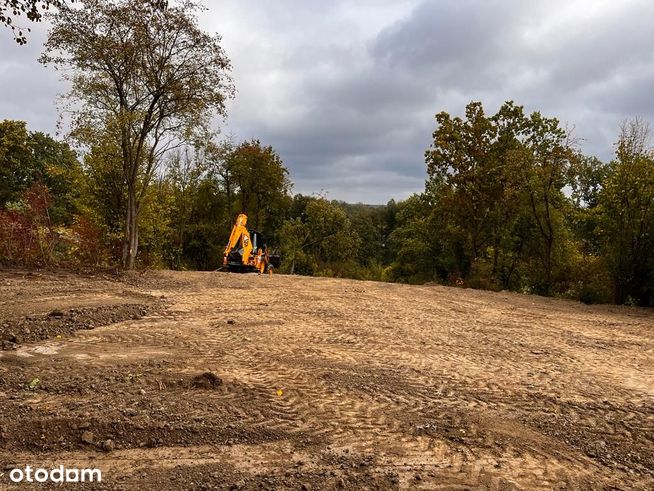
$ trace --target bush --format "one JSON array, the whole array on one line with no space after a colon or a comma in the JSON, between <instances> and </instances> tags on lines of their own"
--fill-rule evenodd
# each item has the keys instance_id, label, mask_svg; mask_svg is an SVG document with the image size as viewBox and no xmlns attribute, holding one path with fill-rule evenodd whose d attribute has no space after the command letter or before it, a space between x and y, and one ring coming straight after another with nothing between
<instances>
[{"instance_id":1,"label":"bush","mask_svg":"<svg viewBox=\"0 0 654 491\"><path fill-rule=\"evenodd\" d=\"M72 227L56 226L52 223L49 210L52 201L47 187L40 183L36 183L23 192L18 202L8 205L6 209L0 209L0 262L4 264L39 267L63 264L80 264L96 266L105 262L107 257L103 233L90 219L82 216L76 216Z\"/></svg>"},{"instance_id":2,"label":"bush","mask_svg":"<svg viewBox=\"0 0 654 491\"><path fill-rule=\"evenodd\" d=\"M469 275L465 284L468 287L475 289L479 289L495 291L499 291L502 289L494 277L492 271L492 265L489 259L478 258L472 263ZM459 281L455 279L454 287Z\"/></svg>"},{"instance_id":3,"label":"bush","mask_svg":"<svg viewBox=\"0 0 654 491\"><path fill-rule=\"evenodd\" d=\"M73 248L69 249L69 255L75 258L79 263L91 266L98 266L108 263L109 255L105 242L104 234L100 227L95 224L92 220L84 216L76 216L71 231L73 235L72 240L74 244Z\"/></svg>"},{"instance_id":4,"label":"bush","mask_svg":"<svg viewBox=\"0 0 654 491\"><path fill-rule=\"evenodd\" d=\"M610 303L613 297L610 274L603 258L599 256L589 255L584 255L575 265L573 272L575 280L570 289L565 292L564 297L580 301L587 304Z\"/></svg>"},{"instance_id":5,"label":"bush","mask_svg":"<svg viewBox=\"0 0 654 491\"><path fill-rule=\"evenodd\" d=\"M48 211L48 207L51 201L50 195L46 187L38 182L23 192L19 202L8 205L6 210L0 210L0 261L4 263L42 266L50 264L54 261L54 252L58 241L58 237L53 228Z\"/></svg>"}]
</instances>

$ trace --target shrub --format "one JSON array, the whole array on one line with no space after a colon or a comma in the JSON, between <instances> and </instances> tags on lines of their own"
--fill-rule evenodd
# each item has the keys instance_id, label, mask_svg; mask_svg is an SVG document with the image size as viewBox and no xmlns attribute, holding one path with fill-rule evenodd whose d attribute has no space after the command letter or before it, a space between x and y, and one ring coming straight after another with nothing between
<instances>
[{"instance_id":1,"label":"shrub","mask_svg":"<svg viewBox=\"0 0 654 491\"><path fill-rule=\"evenodd\" d=\"M8 205L5 210L0 210L0 262L14 264L43 266L53 263L55 250L58 240L58 236L53 228L48 211L48 207L51 201L50 195L47 189L43 184L35 183L23 193L19 202Z\"/></svg>"},{"instance_id":2,"label":"shrub","mask_svg":"<svg viewBox=\"0 0 654 491\"><path fill-rule=\"evenodd\" d=\"M91 266L98 266L104 264L108 261L109 254L105 242L105 238L102 229L86 216L76 216L71 231L73 235L74 246L69 252L71 256L79 263Z\"/></svg>"},{"instance_id":3,"label":"shrub","mask_svg":"<svg viewBox=\"0 0 654 491\"><path fill-rule=\"evenodd\" d=\"M52 201L47 187L40 183L36 183L22 193L20 200L0 210L0 263L14 265L43 267L59 264L80 264L96 266L106 262L107 254L102 230L87 217L81 216L75 217L72 227L56 226L52 223L49 210Z\"/></svg>"}]
</instances>

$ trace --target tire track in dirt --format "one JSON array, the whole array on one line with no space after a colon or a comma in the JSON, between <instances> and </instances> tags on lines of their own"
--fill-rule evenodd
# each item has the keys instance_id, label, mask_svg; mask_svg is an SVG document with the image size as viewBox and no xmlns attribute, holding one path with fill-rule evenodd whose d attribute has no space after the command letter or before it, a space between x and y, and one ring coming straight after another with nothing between
<instances>
[{"instance_id":1,"label":"tire track in dirt","mask_svg":"<svg viewBox=\"0 0 654 491\"><path fill-rule=\"evenodd\" d=\"M285 406L286 415L300 420L314 433L327 437L336 444L357 439L364 448L401 439L404 449L402 459L421 457L423 462L429 461L429 450L418 444L413 453L406 451L410 440L404 437L399 419L392 420L388 415L401 408L403 413L424 413L428 402L435 396L432 391L420 390L421 383L410 389L411 398L397 392L397 387L406 386L408 372L414 373L416 365L423 371L433 371L435 364L465 365L469 371L475 365L472 359L463 360L461 355L431 362L412 350L406 353L398 348L389 360L389 342L399 345L397 332L392 336L379 336L374 339L346 325L336 328L312 324L310 319L297 319L302 326L302 336L311 348L302 350L306 358L298 361L296 354L285 346L299 346L295 339L288 339L282 327L268 328L264 334L250 331L244 326L245 332L258 337L257 342L247 347L247 353L243 352L240 344L230 346L231 356L241 362L240 373L269 386L280 385L292 387L293 393ZM389 377L374 386L375 397L355 401L353 391L338 390L338 385L327 388L316 371L316 360L324 359L323 347L341 346L335 361L354 364L363 359L374 360L375 368L384 373L405 372L399 381ZM358 320L360 315L365 315L365 309L339 311L323 309L314 301L313 312L330 313L332 318ZM540 463L532 476L542 475L542 460L548 454L544 451L532 446L531 453ZM489 385L489 392L501 392L500 385ZM369 382L371 369L366 366L363 378ZM477 404L492 407L496 404L477 399ZM580 473L589 462L576 462ZM503 372L513 373L514 366L503 367ZM433 460L442 459L442 452L433 455ZM487 368L479 364L474 371L481 371ZM266 326L266 320L257 322L259 326ZM352 382L352 373L348 373L349 382ZM575 460L567 459L567 465ZM564 467L555 465L556 470ZM406 317L399 319L406 322Z\"/></svg>"},{"instance_id":2,"label":"tire track in dirt","mask_svg":"<svg viewBox=\"0 0 654 491\"><path fill-rule=\"evenodd\" d=\"M654 317L637 310L596 308L519 295L320 279L161 272L136 278L132 287L155 297L165 295L170 305L166 312L80 334L55 346L54 355L32 354L31 367L54 360L91 373L113 370L120 376L144 372L143 380L112 382L127 400L113 418L121 421L123 410L137 435L171 419L173 432L159 431L150 448L139 449L125 436L124 447L104 460L142 453L153 461L144 467L157 473L155 483L170 472L170 463L154 463L171 455L169 447L182 441L171 435L187 435L189 447L178 460L181 475L193 475L201 469L217 469L245 489L261 485L281 489L327 469L328 473L311 482L335 483L340 478L357 490L375 482L383 489L452 489L468 487L483 489L585 489L614 486L646 489L654 480L651 382ZM62 394L31 401L45 423L59 405L68 404L76 414L88 413L96 420L102 398L90 391L80 406L62 385ZM223 384L213 391L194 391L187 386L193 375L209 370L221 376ZM252 466L237 465L233 446L249 439L252 443L242 448ZM266 473L277 480L267 486L263 480ZM128 467L128 475L139 477L138 471Z\"/></svg>"}]
</instances>

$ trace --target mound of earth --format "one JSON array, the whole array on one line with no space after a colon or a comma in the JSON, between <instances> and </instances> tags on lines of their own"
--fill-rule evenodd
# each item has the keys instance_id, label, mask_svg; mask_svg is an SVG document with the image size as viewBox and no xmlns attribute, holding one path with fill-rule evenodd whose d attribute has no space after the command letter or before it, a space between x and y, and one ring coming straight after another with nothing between
<instances>
[{"instance_id":1,"label":"mound of earth","mask_svg":"<svg viewBox=\"0 0 654 491\"><path fill-rule=\"evenodd\" d=\"M194 377L191 384L193 388L206 389L214 389L222 385L223 381L216 375L211 372L206 372L202 374Z\"/></svg>"},{"instance_id":2,"label":"mound of earth","mask_svg":"<svg viewBox=\"0 0 654 491\"><path fill-rule=\"evenodd\" d=\"M47 314L31 315L16 319L4 319L0 325L0 346L3 350L12 349L17 349L18 345L24 343L31 343L65 335L69 335L80 329L88 330L127 320L139 319L148 314L156 304L156 302L135 304L131 303L104 306L75 308L64 310L54 310Z\"/></svg>"}]
</instances>

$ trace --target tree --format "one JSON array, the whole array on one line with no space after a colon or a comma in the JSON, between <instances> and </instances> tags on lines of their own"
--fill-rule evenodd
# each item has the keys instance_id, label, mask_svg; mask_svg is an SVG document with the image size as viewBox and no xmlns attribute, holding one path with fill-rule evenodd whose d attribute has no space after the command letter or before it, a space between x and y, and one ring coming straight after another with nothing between
<instances>
[{"instance_id":1,"label":"tree","mask_svg":"<svg viewBox=\"0 0 654 491\"><path fill-rule=\"evenodd\" d=\"M54 223L70 225L73 221L74 216L79 210L81 194L81 184L83 179L82 168L75 153L67 143L57 141L51 137L40 132L30 132L28 142L31 152L33 175L34 181L41 181L48 189L52 197L52 203L50 209L51 216Z\"/></svg>"},{"instance_id":2,"label":"tree","mask_svg":"<svg viewBox=\"0 0 654 491\"><path fill-rule=\"evenodd\" d=\"M255 139L241 143L225 160L222 175L229 197L230 191L228 176L238 189L238 211L247 213L253 227L268 236L272 236L281 224L285 209L290 203L289 193L292 185L288 177L288 171L284 166L280 157L271 146L263 146L260 141Z\"/></svg>"},{"instance_id":3,"label":"tree","mask_svg":"<svg viewBox=\"0 0 654 491\"><path fill-rule=\"evenodd\" d=\"M141 238L141 254L139 258L140 263L156 268L167 267L179 267L180 265L175 256L174 246L176 237L175 221L178 209L176 205L174 188L171 182L164 177L158 177L152 182L143 202L140 229L139 234Z\"/></svg>"},{"instance_id":4,"label":"tree","mask_svg":"<svg viewBox=\"0 0 654 491\"><path fill-rule=\"evenodd\" d=\"M601 238L599 232L601 217L600 197L606 180L610 172L610 166L597 158L582 155L578 155L572 162L567 180L570 190L570 211L568 219L575 236L579 242L581 251L588 259L594 258L597 260L601 254Z\"/></svg>"},{"instance_id":5,"label":"tree","mask_svg":"<svg viewBox=\"0 0 654 491\"><path fill-rule=\"evenodd\" d=\"M399 205L399 209L396 213L398 225L389 236L389 247L393 255L393 264L384 270L384 280L414 283L439 280L445 282L449 281L448 272L454 269L449 261L450 257L446 252L447 245L446 240L447 234L440 220L442 216L429 193L425 193L418 195L413 195Z\"/></svg>"},{"instance_id":6,"label":"tree","mask_svg":"<svg viewBox=\"0 0 654 491\"><path fill-rule=\"evenodd\" d=\"M624 122L616 148L616 158L610 165L609 175L605 180L599 200L602 213L601 220L601 231L603 238L603 250L609 263L614 283L614 301L620 305L630 300L643 305L654 305L654 151L650 146L650 131L647 123L639 119Z\"/></svg>"},{"instance_id":7,"label":"tree","mask_svg":"<svg viewBox=\"0 0 654 491\"><path fill-rule=\"evenodd\" d=\"M566 201L563 191L570 168L577 155L570 142L566 131L559 126L559 121L554 118L545 118L537 111L526 120L523 132L525 138L520 160L524 171L522 174L528 198L528 203L539 239L535 244L534 251L539 258L544 276L537 289L540 293L549 294L553 285L554 261L555 252L564 245L565 227L563 212Z\"/></svg>"},{"instance_id":8,"label":"tree","mask_svg":"<svg viewBox=\"0 0 654 491\"><path fill-rule=\"evenodd\" d=\"M197 191L193 194L191 213L189 223L186 229L183 247L184 257L187 262L196 269L213 270L219 267L222 263L223 254L231 229L232 223L226 223L224 219L226 207L224 194L213 177L206 177L198 183Z\"/></svg>"},{"instance_id":9,"label":"tree","mask_svg":"<svg viewBox=\"0 0 654 491\"><path fill-rule=\"evenodd\" d=\"M234 169L235 165L233 157L235 150L236 144L230 139L218 143L210 142L207 147L206 152L207 163L209 176L215 183L217 187L217 192L224 195L226 205L222 207L222 213L219 221L226 230L231 229L235 215L243 211L235 208L235 203L237 187L234 175Z\"/></svg>"},{"instance_id":10,"label":"tree","mask_svg":"<svg viewBox=\"0 0 654 491\"><path fill-rule=\"evenodd\" d=\"M597 207L603 184L609 173L609 166L596 157L592 157L581 155L574 159L570 168L569 184L572 191L571 195L573 203L577 208L584 208L588 209Z\"/></svg>"},{"instance_id":11,"label":"tree","mask_svg":"<svg viewBox=\"0 0 654 491\"><path fill-rule=\"evenodd\" d=\"M11 202L19 200L24 191L37 182L47 187L49 195L49 212L54 223L70 225L77 210L82 176L80 165L75 154L66 143L57 141L41 132L28 132L25 122L6 120L0 123L0 209Z\"/></svg>"},{"instance_id":12,"label":"tree","mask_svg":"<svg viewBox=\"0 0 654 491\"><path fill-rule=\"evenodd\" d=\"M15 200L23 190L33 181L32 170L29 165L31 158L28 141L28 134L25 122L5 120L0 123L0 209L8 202Z\"/></svg>"},{"instance_id":13,"label":"tree","mask_svg":"<svg viewBox=\"0 0 654 491\"><path fill-rule=\"evenodd\" d=\"M30 22L40 22L43 17L43 13L51 10L51 8L59 8L67 3L66 0L0 0L0 24L10 28L13 32L15 41L21 45L27 44L27 38L24 31L31 32L30 28L23 28L19 27L15 24L15 20L23 14ZM164 7L168 5L168 1L164 0L151 0L149 3L155 6ZM76 0L68 0L68 3L75 3Z\"/></svg>"},{"instance_id":14,"label":"tree","mask_svg":"<svg viewBox=\"0 0 654 491\"><path fill-rule=\"evenodd\" d=\"M344 210L323 198L313 198L306 201L306 207L300 216L289 220L284 223L280 232L280 240L283 254L290 274L294 274L298 270L303 274L324 273L341 263L352 261L355 256L360 240L354 231Z\"/></svg>"},{"instance_id":15,"label":"tree","mask_svg":"<svg viewBox=\"0 0 654 491\"><path fill-rule=\"evenodd\" d=\"M90 146L105 138L115 138L119 145L126 190L125 235L122 257L124 267L133 269L138 247L138 225L142 202L157 168L166 152L188 141L207 138L212 115L225 115L225 99L233 95L233 86L227 74L230 64L220 45L220 37L210 35L199 29L197 16L201 6L191 0L182 0L171 6L144 0L80 0L80 8L61 7L58 15L52 18L54 26L50 33L41 62L72 70L70 91L67 95L72 122L72 134L82 146Z\"/></svg>"},{"instance_id":16,"label":"tree","mask_svg":"<svg viewBox=\"0 0 654 491\"><path fill-rule=\"evenodd\" d=\"M177 269L181 266L181 261L188 227L191 223L194 203L199 191L200 186L206 175L207 163L204 158L206 153L199 149L186 148L182 151L175 152L169 160L167 178L170 184L174 203L173 207L174 213L171 218L174 235L171 247L171 266Z\"/></svg>"},{"instance_id":17,"label":"tree","mask_svg":"<svg viewBox=\"0 0 654 491\"><path fill-rule=\"evenodd\" d=\"M355 257L358 263L363 266L369 266L378 265L382 263L385 257L385 249L389 234L384 221L384 207L361 204L350 204L338 201L338 205L344 209L349 219L356 234L361 238L361 242L359 246Z\"/></svg>"},{"instance_id":18,"label":"tree","mask_svg":"<svg viewBox=\"0 0 654 491\"><path fill-rule=\"evenodd\" d=\"M456 271L451 271L478 286L510 288L519 272L519 262L531 263L527 271L539 268L538 274L529 274L533 280L530 286L543 293L548 293L554 282L554 272L558 265L555 256L565 244L565 225L563 221L563 209L566 202L563 191L570 166L576 155L568 140L568 136L555 118L546 118L536 112L527 117L522 107L509 101L493 116L487 117L480 102L472 102L466 107L465 120L442 112L436 116L438 126L433 135L433 142L426 154L428 176L427 191L436 190L434 202L442 215L442 235L446 236L450 258L454 258Z\"/></svg>"},{"instance_id":19,"label":"tree","mask_svg":"<svg viewBox=\"0 0 654 491\"><path fill-rule=\"evenodd\" d=\"M25 29L17 26L14 21L23 14L30 22L38 22L42 20L44 10L46 11L53 7L61 7L65 2L61 0L27 0L23 1L15 0L0 0L0 24L9 27L13 32L15 41L19 44L24 45L27 41L24 31L30 32L29 28Z\"/></svg>"},{"instance_id":20,"label":"tree","mask_svg":"<svg viewBox=\"0 0 654 491\"><path fill-rule=\"evenodd\" d=\"M122 159L119 143L114 139L98 140L84 156L83 162L84 166L85 198L88 206L93 209L112 238L112 242L121 241L118 257L122 254L122 234L124 230L124 211L127 203L125 177L122 168Z\"/></svg>"},{"instance_id":21,"label":"tree","mask_svg":"<svg viewBox=\"0 0 654 491\"><path fill-rule=\"evenodd\" d=\"M466 274L471 264L479 257L491 238L492 225L490 218L495 208L497 191L491 188L496 187L499 181L493 178L498 165L491 148L497 132L490 119L486 117L481 102L472 102L466 108L466 119L452 118L444 111L436 116L438 127L434 133L432 147L426 152L427 172L430 180L446 182L443 198L445 202L444 209L451 211L451 218L458 224L465 240L469 245L468 260L460 266Z\"/></svg>"}]
</instances>

